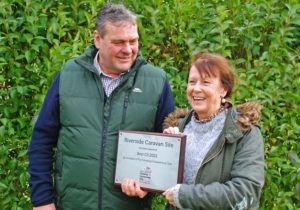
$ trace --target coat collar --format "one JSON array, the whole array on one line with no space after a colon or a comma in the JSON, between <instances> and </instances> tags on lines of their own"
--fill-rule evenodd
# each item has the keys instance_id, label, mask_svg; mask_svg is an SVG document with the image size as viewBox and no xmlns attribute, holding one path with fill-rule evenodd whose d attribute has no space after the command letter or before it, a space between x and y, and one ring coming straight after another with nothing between
<instances>
[{"instance_id":1,"label":"coat collar","mask_svg":"<svg viewBox=\"0 0 300 210\"><path fill-rule=\"evenodd\" d=\"M75 57L75 62L77 63L84 68L98 75L98 71L94 65L94 59L98 51L98 49L94 46L96 45L91 45L93 46L88 47L82 55L76 58ZM130 73L136 71L137 69L141 64L142 63L146 63L145 59L142 56L140 52L139 52L135 61L131 67L129 71Z\"/></svg>"},{"instance_id":2,"label":"coat collar","mask_svg":"<svg viewBox=\"0 0 300 210\"><path fill-rule=\"evenodd\" d=\"M258 103L254 102L247 102L239 105L235 108L232 104L228 103L228 109L224 127L221 134L223 136L226 138L228 143L232 143L236 141L242 137L244 133L250 130L251 126L255 125L259 122L260 118L261 107ZM181 132L182 132L185 126L191 119L192 114L192 110L188 111L187 109L178 109L169 115L164 122L163 126L164 128L178 126Z\"/></svg>"},{"instance_id":3,"label":"coat collar","mask_svg":"<svg viewBox=\"0 0 300 210\"><path fill-rule=\"evenodd\" d=\"M228 143L233 143L235 142L243 136L243 133L239 127L236 123L236 120L238 116L236 109L232 106L228 109L228 111L223 129L223 133Z\"/></svg>"},{"instance_id":4,"label":"coat collar","mask_svg":"<svg viewBox=\"0 0 300 210\"><path fill-rule=\"evenodd\" d=\"M236 123L235 123L237 115L236 109L232 106L230 106L227 110L226 121L225 119L224 127L222 130L221 135L222 135L226 138L228 143L232 143L236 141L243 136L243 133L242 132ZM184 128L190 121L192 117L193 112L192 109L179 125L179 128L181 132L182 132Z\"/></svg>"}]
</instances>

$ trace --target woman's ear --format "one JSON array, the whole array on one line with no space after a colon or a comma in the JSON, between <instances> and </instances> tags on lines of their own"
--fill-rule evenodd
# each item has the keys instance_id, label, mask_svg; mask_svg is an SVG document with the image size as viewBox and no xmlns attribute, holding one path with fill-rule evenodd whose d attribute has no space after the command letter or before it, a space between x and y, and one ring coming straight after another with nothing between
<instances>
[{"instance_id":1,"label":"woman's ear","mask_svg":"<svg viewBox=\"0 0 300 210\"><path fill-rule=\"evenodd\" d=\"M223 86L221 93L221 98L225 98L227 96L227 92L228 92Z\"/></svg>"}]
</instances>

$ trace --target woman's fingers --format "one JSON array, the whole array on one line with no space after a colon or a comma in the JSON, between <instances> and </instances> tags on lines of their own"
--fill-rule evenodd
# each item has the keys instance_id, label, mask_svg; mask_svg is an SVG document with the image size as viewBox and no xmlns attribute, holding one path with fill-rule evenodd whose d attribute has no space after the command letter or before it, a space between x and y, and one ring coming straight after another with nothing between
<instances>
[{"instance_id":1,"label":"woman's fingers","mask_svg":"<svg viewBox=\"0 0 300 210\"><path fill-rule=\"evenodd\" d=\"M179 134L179 128L177 127L170 127L166 129L164 129L163 133L168 134Z\"/></svg>"},{"instance_id":2,"label":"woman's fingers","mask_svg":"<svg viewBox=\"0 0 300 210\"><path fill-rule=\"evenodd\" d=\"M164 192L163 193L163 194L168 201L171 205L176 206L173 196L174 192L174 188L170 188L168 189Z\"/></svg>"}]
</instances>

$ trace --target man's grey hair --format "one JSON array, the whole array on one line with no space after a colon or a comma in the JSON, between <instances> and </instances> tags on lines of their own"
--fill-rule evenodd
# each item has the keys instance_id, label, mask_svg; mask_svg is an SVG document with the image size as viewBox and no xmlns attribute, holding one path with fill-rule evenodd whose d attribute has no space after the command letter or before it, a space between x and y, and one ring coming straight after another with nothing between
<instances>
[{"instance_id":1,"label":"man's grey hair","mask_svg":"<svg viewBox=\"0 0 300 210\"><path fill-rule=\"evenodd\" d=\"M105 24L109 22L113 24L117 24L128 23L136 24L136 15L135 15L123 5L121 4L113 4L109 3L100 9L98 14L95 20L96 28L95 28L99 33L101 37L104 37L106 31Z\"/></svg>"}]
</instances>

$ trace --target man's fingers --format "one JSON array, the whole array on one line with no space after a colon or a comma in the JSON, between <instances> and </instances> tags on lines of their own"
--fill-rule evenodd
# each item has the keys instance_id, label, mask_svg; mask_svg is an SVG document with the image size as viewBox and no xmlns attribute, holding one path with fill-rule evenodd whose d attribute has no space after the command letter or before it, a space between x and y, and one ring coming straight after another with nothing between
<instances>
[{"instance_id":1,"label":"man's fingers","mask_svg":"<svg viewBox=\"0 0 300 210\"><path fill-rule=\"evenodd\" d=\"M140 184L134 180L132 179L125 178L122 182L121 184L122 192L127 195L130 196L137 196L141 198L145 197L147 194L148 193L144 191L140 188Z\"/></svg>"},{"instance_id":2,"label":"man's fingers","mask_svg":"<svg viewBox=\"0 0 300 210\"><path fill-rule=\"evenodd\" d=\"M131 179L130 179L127 184L127 188L130 196L135 196L136 192L135 194L135 181Z\"/></svg>"},{"instance_id":3,"label":"man's fingers","mask_svg":"<svg viewBox=\"0 0 300 210\"><path fill-rule=\"evenodd\" d=\"M127 191L127 178L124 178L122 181L121 186L122 192L126 194L128 193L126 193Z\"/></svg>"},{"instance_id":4,"label":"man's fingers","mask_svg":"<svg viewBox=\"0 0 300 210\"><path fill-rule=\"evenodd\" d=\"M142 190L140 187L140 186L139 182L136 182L136 193L138 197L143 198L147 195L147 192Z\"/></svg>"},{"instance_id":5,"label":"man's fingers","mask_svg":"<svg viewBox=\"0 0 300 210\"><path fill-rule=\"evenodd\" d=\"M131 195L133 190L132 191L132 187L131 186L133 181L128 178L124 178L121 184L122 192L126 194L127 195Z\"/></svg>"}]
</instances>

